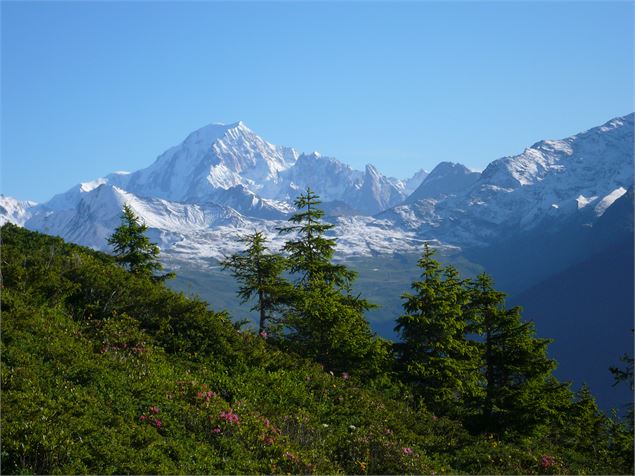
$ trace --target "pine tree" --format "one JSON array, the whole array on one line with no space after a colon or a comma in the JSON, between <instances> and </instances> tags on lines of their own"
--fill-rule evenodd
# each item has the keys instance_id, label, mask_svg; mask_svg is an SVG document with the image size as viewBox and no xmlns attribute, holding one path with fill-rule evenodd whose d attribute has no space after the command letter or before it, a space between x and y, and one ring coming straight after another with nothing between
<instances>
[{"instance_id":1,"label":"pine tree","mask_svg":"<svg viewBox=\"0 0 635 476\"><path fill-rule=\"evenodd\" d=\"M238 295L243 303L249 301L252 297L256 297L256 302L252 309L259 312L259 333L264 332L268 326L268 322L273 318L275 313L289 300L291 289L290 283L285 279L281 275L285 268L285 259L280 255L268 253L266 245L267 239L261 232L256 232L239 239L248 246L245 251L235 254L223 261L223 269L229 269L240 284Z\"/></svg>"},{"instance_id":2,"label":"pine tree","mask_svg":"<svg viewBox=\"0 0 635 476\"><path fill-rule=\"evenodd\" d=\"M553 422L562 417L562 412L569 404L571 395L566 386L559 383L552 375L556 363L547 357L546 351L550 340L536 338L533 323L522 321L521 310L518 306L507 310L504 305L505 294L494 290L492 280L487 274L480 274L470 288L470 302L468 306L472 321L480 327L479 332L482 336L481 350L482 370L485 380L485 394L479 404L481 417L480 426L482 430L494 432L512 431L528 434L538 427Z\"/></svg>"},{"instance_id":3,"label":"pine tree","mask_svg":"<svg viewBox=\"0 0 635 476\"><path fill-rule=\"evenodd\" d=\"M160 251L158 246L150 241L146 234L148 228L146 224L141 222L128 204L124 205L121 217L121 224L108 239L108 244L112 246L117 262L131 273L140 276L145 276L160 281L174 277L173 272L155 277L154 273L163 269L162 265L158 259Z\"/></svg>"},{"instance_id":4,"label":"pine tree","mask_svg":"<svg viewBox=\"0 0 635 476\"><path fill-rule=\"evenodd\" d=\"M463 313L466 295L457 271L451 265L443 268L433 257L435 252L426 243L423 255L417 264L422 270L421 280L412 283L413 293L403 293L405 314L398 318L395 330L400 333L401 341L396 347L400 372L403 378L424 401L431 410L441 414L461 412L464 401L478 391L479 371L478 350L476 345L466 339L468 323Z\"/></svg>"},{"instance_id":5,"label":"pine tree","mask_svg":"<svg viewBox=\"0 0 635 476\"><path fill-rule=\"evenodd\" d=\"M335 240L324 236L333 226L322 221L324 213L319 207L319 197L309 189L294 201L299 211L289 219L292 225L278 230L283 234L296 233L295 239L286 242L283 249L288 253L289 272L299 277L295 282L293 304L284 321L286 329L286 340L292 349L303 355L312 357L332 370L345 371L376 368L383 357L387 357L387 351L374 336L363 313L374 306L365 299L352 294L351 288L357 273L340 264L335 264L331 261L335 253Z\"/></svg>"},{"instance_id":6,"label":"pine tree","mask_svg":"<svg viewBox=\"0 0 635 476\"><path fill-rule=\"evenodd\" d=\"M283 249L288 253L289 270L293 273L299 275L298 284L304 287L310 287L314 281L325 281L348 291L357 274L348 269L344 265L331 263L335 252L335 240L325 236L326 232L334 227L333 225L321 221L325 213L318 207L321 202L318 196L308 187L306 193L299 196L294 202L299 211L290 217L289 221L294 224L287 227L278 228L281 234L297 233L296 239L287 241Z\"/></svg>"},{"instance_id":7,"label":"pine tree","mask_svg":"<svg viewBox=\"0 0 635 476\"><path fill-rule=\"evenodd\" d=\"M288 331L287 337L291 349L322 364L329 370L336 372L349 372L355 374L374 374L382 370L388 360L388 350L381 339L376 338L362 312L353 305L347 296L338 291L334 286L323 281L315 280L309 288L300 290L296 295L294 303L285 320Z\"/></svg>"},{"instance_id":8,"label":"pine tree","mask_svg":"<svg viewBox=\"0 0 635 476\"><path fill-rule=\"evenodd\" d=\"M609 440L609 420L600 410L592 394L587 386L583 385L579 391L577 392L568 412L567 422L563 429L564 431L564 444L574 448L579 451L591 454L596 458L600 458L606 451L604 447Z\"/></svg>"}]
</instances>

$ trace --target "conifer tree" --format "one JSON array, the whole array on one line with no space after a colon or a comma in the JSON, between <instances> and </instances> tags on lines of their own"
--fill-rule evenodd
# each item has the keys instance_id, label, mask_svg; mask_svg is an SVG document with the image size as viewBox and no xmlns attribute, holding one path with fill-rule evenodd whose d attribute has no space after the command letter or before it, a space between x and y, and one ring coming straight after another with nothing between
<instances>
[{"instance_id":1,"label":"conifer tree","mask_svg":"<svg viewBox=\"0 0 635 476\"><path fill-rule=\"evenodd\" d=\"M568 412L567 421L563 428L565 444L575 448L576 450L593 454L595 458L599 458L605 451L606 442L610 440L609 435L609 420L600 410L595 400L588 387L584 385L577 392Z\"/></svg>"},{"instance_id":2,"label":"conifer tree","mask_svg":"<svg viewBox=\"0 0 635 476\"><path fill-rule=\"evenodd\" d=\"M309 188L294 201L299 211L289 219L292 225L278 230L284 234L296 233L296 237L286 242L284 249L288 254L289 271L299 277L296 281L292 306L285 319L286 339L293 350L317 360L332 370L343 371L375 368L382 365L378 362L387 356L387 352L379 340L375 338L363 313L374 306L365 299L352 294L351 287L357 274L343 265L331 262L335 252L335 240L325 236L326 232L334 226L322 221L324 213L319 207L319 197Z\"/></svg>"},{"instance_id":3,"label":"conifer tree","mask_svg":"<svg viewBox=\"0 0 635 476\"><path fill-rule=\"evenodd\" d=\"M267 239L261 232L255 232L239 239L248 246L245 251L235 254L223 261L223 269L229 269L240 284L238 294L243 304L255 296L256 302L252 309L259 312L259 332L261 333L267 329L268 322L272 319L275 312L288 302L291 291L291 284L281 276L285 268L285 259L280 255L268 253L266 245Z\"/></svg>"},{"instance_id":4,"label":"conifer tree","mask_svg":"<svg viewBox=\"0 0 635 476\"><path fill-rule=\"evenodd\" d=\"M480 327L479 332L482 336L481 350L482 370L485 380L485 394L480 402L481 428L486 431L499 432L510 430L520 433L528 434L541 425L556 421L570 401L571 395L566 386L559 383L552 375L556 363L547 357L546 351L550 340L536 338L533 323L522 321L521 310L518 306L507 310L504 305L505 294L494 289L491 277L482 273L470 287L470 302L468 306L471 319Z\"/></svg>"},{"instance_id":5,"label":"conifer tree","mask_svg":"<svg viewBox=\"0 0 635 476\"><path fill-rule=\"evenodd\" d=\"M160 281L174 277L173 272L155 277L154 272L164 269L158 259L160 251L158 246L150 241L146 234L148 228L146 224L141 222L129 205L125 204L122 211L121 224L108 239L108 244L113 247L115 257L118 263L133 274L147 277Z\"/></svg>"},{"instance_id":6,"label":"conifer tree","mask_svg":"<svg viewBox=\"0 0 635 476\"><path fill-rule=\"evenodd\" d=\"M400 372L405 381L411 384L415 393L421 397L429 408L438 413L445 414L461 412L465 399L473 396L478 390L479 371L478 348L474 343L467 340L468 323L463 312L466 296L463 285L456 270L451 265L443 268L433 258L435 251L426 244L423 255L417 264L422 270L421 280L412 283L413 293L406 293L402 295L405 314L398 318L395 330L400 333L401 342L396 345L397 355Z\"/></svg>"},{"instance_id":7,"label":"conifer tree","mask_svg":"<svg viewBox=\"0 0 635 476\"><path fill-rule=\"evenodd\" d=\"M357 274L340 264L335 264L331 261L335 252L335 240L325 236L326 232L334 227L322 221L325 212L318 207L321 202L318 195L307 187L306 193L299 196L294 202L299 211L292 215L289 221L293 224L287 227L279 228L279 232L283 234L296 233L296 238L287 241L283 249L288 253L289 270L293 273L299 275L298 284L304 287L310 287L315 280L331 283L348 291Z\"/></svg>"}]
</instances>

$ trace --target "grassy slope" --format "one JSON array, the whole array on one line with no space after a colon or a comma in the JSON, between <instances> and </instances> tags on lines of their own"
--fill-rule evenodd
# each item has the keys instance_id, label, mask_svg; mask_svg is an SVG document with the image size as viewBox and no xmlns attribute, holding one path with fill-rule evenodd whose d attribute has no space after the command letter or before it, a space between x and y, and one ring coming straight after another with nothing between
<instances>
[{"instance_id":1,"label":"grassy slope","mask_svg":"<svg viewBox=\"0 0 635 476\"><path fill-rule=\"evenodd\" d=\"M226 315L206 310L206 303L193 301L150 282L133 278L114 265L110 257L8 225L2 228L2 473L322 473L536 473L629 472L605 455L592 455L574 446L559 446L550 437L504 441L487 436L470 436L459 423L411 408L406 391L385 377L373 383L330 375L313 363L279 351L251 333L236 333ZM541 465L542 455L554 456L554 464L547 468Z\"/></svg>"}]
</instances>

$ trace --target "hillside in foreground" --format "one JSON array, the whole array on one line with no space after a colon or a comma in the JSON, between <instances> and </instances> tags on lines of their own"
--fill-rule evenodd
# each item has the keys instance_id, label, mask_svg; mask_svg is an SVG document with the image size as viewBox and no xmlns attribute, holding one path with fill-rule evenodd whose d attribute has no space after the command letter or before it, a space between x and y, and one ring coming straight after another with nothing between
<instances>
[{"instance_id":1,"label":"hillside in foreground","mask_svg":"<svg viewBox=\"0 0 635 476\"><path fill-rule=\"evenodd\" d=\"M479 432L459 419L435 415L414 399L410 390L390 369L370 376L330 372L316 363L286 351L274 341L236 328L224 312L209 311L205 302L183 296L152 280L136 277L117 266L112 257L51 237L5 224L2 232L2 474L143 474L277 473L364 474L633 474L632 431L599 413L590 395L578 395L533 434Z\"/></svg>"}]
</instances>

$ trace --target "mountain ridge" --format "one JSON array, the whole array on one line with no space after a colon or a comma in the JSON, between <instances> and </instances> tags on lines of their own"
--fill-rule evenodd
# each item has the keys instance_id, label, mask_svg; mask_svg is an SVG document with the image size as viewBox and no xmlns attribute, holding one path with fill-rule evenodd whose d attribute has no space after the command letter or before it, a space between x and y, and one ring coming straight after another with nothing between
<instances>
[{"instance_id":1,"label":"mountain ridge","mask_svg":"<svg viewBox=\"0 0 635 476\"><path fill-rule=\"evenodd\" d=\"M369 164L364 171L356 170L334 158L314 153L304 154L287 147L274 145L259 137L241 121L227 125L211 124L192 132L178 145L168 149L147 167L131 173L118 173L80 184L42 204L22 206L18 214L2 213L1 221L12 221L33 229L63 236L90 236L87 232L72 232L70 222L80 229L95 228L103 229L113 226L112 210L121 205L117 193L110 195L97 191L103 185L115 187L136 203L139 216L157 225L155 236L163 237L160 244L169 255L173 243L200 242L205 234L217 236L213 227L221 226L232 237L256 227L266 228L272 241L278 239L274 229L293 211L292 200L307 187L313 188L326 204L333 203L337 214L335 235L342 243L340 251L343 255L372 255L381 252L418 252L423 241L436 240L443 245L462 248L488 246L517 233L545 226L554 228L571 219L592 225L633 184L633 113L564 139L539 141L519 154L492 161L481 174L459 164L442 163L429 173L421 170L410 180L422 180L408 197L405 191L414 187L412 181L391 179ZM179 218L178 213L196 214L210 206L231 219L203 229ZM207 243L220 254L236 251L232 238ZM105 249L104 233L96 232L80 244ZM88 214L86 209L100 194L111 199ZM204 245L200 244L185 249L200 250Z\"/></svg>"}]
</instances>

